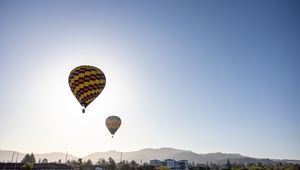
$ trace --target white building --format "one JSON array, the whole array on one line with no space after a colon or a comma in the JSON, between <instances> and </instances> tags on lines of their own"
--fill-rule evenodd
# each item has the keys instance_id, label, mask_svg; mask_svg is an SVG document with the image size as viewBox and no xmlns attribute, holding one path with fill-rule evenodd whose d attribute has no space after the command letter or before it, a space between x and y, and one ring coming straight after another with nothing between
<instances>
[{"instance_id":1,"label":"white building","mask_svg":"<svg viewBox=\"0 0 300 170\"><path fill-rule=\"evenodd\" d=\"M178 161L177 161L179 165L181 170L189 170L189 165L187 160L180 160Z\"/></svg>"},{"instance_id":2,"label":"white building","mask_svg":"<svg viewBox=\"0 0 300 170\"><path fill-rule=\"evenodd\" d=\"M172 159L168 159L164 160L165 165L169 168L172 169L177 169L175 167L175 163L176 161Z\"/></svg>"},{"instance_id":3,"label":"white building","mask_svg":"<svg viewBox=\"0 0 300 170\"><path fill-rule=\"evenodd\" d=\"M162 166L166 166L172 170L189 170L189 168L188 161L186 160L181 160L177 161L173 159L167 159L163 161L158 160L154 159L156 160L150 160L150 165L157 167Z\"/></svg>"}]
</instances>

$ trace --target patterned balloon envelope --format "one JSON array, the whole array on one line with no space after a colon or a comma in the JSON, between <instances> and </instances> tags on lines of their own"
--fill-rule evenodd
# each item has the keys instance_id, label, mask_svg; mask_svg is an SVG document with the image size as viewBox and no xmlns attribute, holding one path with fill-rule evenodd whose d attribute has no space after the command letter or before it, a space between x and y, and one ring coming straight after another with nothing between
<instances>
[{"instance_id":1,"label":"patterned balloon envelope","mask_svg":"<svg viewBox=\"0 0 300 170\"><path fill-rule=\"evenodd\" d=\"M113 136L120 126L121 124L121 119L117 116L109 116L106 120L106 125L108 129L112 135L112 138Z\"/></svg>"},{"instance_id":2,"label":"patterned balloon envelope","mask_svg":"<svg viewBox=\"0 0 300 170\"><path fill-rule=\"evenodd\" d=\"M84 107L82 111L84 114L86 108L91 102L95 100L97 96L101 93L105 86L106 80L104 73L98 68L93 66L83 65L84 66L79 66L74 69L70 72L69 79L69 84L70 88L74 95L81 105L82 106Z\"/></svg>"}]
</instances>

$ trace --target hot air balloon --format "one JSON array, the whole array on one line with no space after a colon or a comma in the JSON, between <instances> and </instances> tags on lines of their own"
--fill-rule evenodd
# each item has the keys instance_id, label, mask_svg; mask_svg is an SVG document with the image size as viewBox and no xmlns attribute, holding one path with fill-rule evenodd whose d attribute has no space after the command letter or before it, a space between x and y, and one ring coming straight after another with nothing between
<instances>
[{"instance_id":1,"label":"hot air balloon","mask_svg":"<svg viewBox=\"0 0 300 170\"><path fill-rule=\"evenodd\" d=\"M79 102L82 107L83 105L82 113L85 113L85 109L91 102L95 100L97 96L101 93L105 86L106 80L104 73L98 68L93 66L83 65L84 66L79 66L72 70L69 75L69 85L71 90L76 98Z\"/></svg>"},{"instance_id":2,"label":"hot air balloon","mask_svg":"<svg viewBox=\"0 0 300 170\"><path fill-rule=\"evenodd\" d=\"M112 138L113 136L120 126L121 124L121 119L117 116L109 116L106 120L106 125L108 129L112 135Z\"/></svg>"}]
</instances>

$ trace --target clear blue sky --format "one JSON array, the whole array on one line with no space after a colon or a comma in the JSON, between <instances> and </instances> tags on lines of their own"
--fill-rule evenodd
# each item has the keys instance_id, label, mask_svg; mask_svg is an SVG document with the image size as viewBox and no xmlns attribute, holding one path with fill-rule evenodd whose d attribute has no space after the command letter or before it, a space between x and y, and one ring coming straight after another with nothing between
<instances>
[{"instance_id":1,"label":"clear blue sky","mask_svg":"<svg viewBox=\"0 0 300 170\"><path fill-rule=\"evenodd\" d=\"M1 76L0 101L1 105L0 120L0 149L8 149L35 153L59 151L72 153L79 156L98 151L116 150L129 151L145 148L171 147L190 150L199 153L217 152L238 153L249 156L258 157L300 159L300 30L300 2L295 0L267 1L182 1L176 0L154 1L69 1L62 0L36 1L2 1L0 3L0 68ZM75 67L84 64L94 65L103 70L107 78L107 84L103 92L88 108L86 114L81 114L81 108L68 87L68 74ZM112 141L104 124L105 118L110 115L117 115L122 118L123 124Z\"/></svg>"}]
</instances>

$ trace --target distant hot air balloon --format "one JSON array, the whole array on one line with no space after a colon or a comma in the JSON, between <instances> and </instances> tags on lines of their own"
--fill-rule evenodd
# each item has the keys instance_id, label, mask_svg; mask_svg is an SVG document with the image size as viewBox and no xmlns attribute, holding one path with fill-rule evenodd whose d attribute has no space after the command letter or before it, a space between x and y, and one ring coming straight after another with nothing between
<instances>
[{"instance_id":1,"label":"distant hot air balloon","mask_svg":"<svg viewBox=\"0 0 300 170\"><path fill-rule=\"evenodd\" d=\"M112 138L113 136L120 126L121 124L121 119L117 116L109 116L106 120L106 125L108 129L112 135Z\"/></svg>"},{"instance_id":2,"label":"distant hot air balloon","mask_svg":"<svg viewBox=\"0 0 300 170\"><path fill-rule=\"evenodd\" d=\"M79 102L84 108L82 109L82 113L86 112L85 111L85 108L101 93L105 86L106 80L104 73L98 68L93 66L83 65L84 66L79 66L72 70L69 75L69 85L72 92Z\"/></svg>"}]
</instances>

